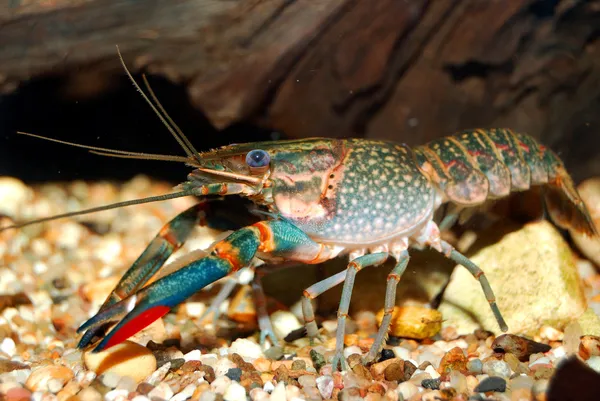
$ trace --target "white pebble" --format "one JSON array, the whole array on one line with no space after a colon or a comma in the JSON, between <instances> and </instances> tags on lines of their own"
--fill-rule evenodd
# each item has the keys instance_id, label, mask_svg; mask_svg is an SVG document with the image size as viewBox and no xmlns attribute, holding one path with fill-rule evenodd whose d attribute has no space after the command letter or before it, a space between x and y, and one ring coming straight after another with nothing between
<instances>
[{"instance_id":1,"label":"white pebble","mask_svg":"<svg viewBox=\"0 0 600 401\"><path fill-rule=\"evenodd\" d=\"M407 360L411 358L411 352L407 349L403 347L398 346L391 348L394 353L395 357L400 358L404 360Z\"/></svg>"},{"instance_id":2,"label":"white pebble","mask_svg":"<svg viewBox=\"0 0 600 401\"><path fill-rule=\"evenodd\" d=\"M424 371L430 375L432 379L435 379L441 376L440 375L438 372L432 365L428 365Z\"/></svg>"},{"instance_id":3,"label":"white pebble","mask_svg":"<svg viewBox=\"0 0 600 401\"><path fill-rule=\"evenodd\" d=\"M163 383L160 383L153 389L148 393L148 398L153 399L156 397L160 399L167 400L173 397L174 393L172 389L170 387L166 382L161 382ZM125 391L127 390L123 390L121 391Z\"/></svg>"},{"instance_id":4,"label":"white pebble","mask_svg":"<svg viewBox=\"0 0 600 401\"><path fill-rule=\"evenodd\" d=\"M127 399L127 397L129 393L127 390L121 389L113 389L115 390L108 391L104 396L104 400L107 401L114 401L118 399ZM155 390L154 388L150 393Z\"/></svg>"},{"instance_id":5,"label":"white pebble","mask_svg":"<svg viewBox=\"0 0 600 401\"><path fill-rule=\"evenodd\" d=\"M282 381L280 381L272 392L270 398L271 401L286 401L287 397L286 396L286 392L285 383Z\"/></svg>"},{"instance_id":6,"label":"white pebble","mask_svg":"<svg viewBox=\"0 0 600 401\"><path fill-rule=\"evenodd\" d=\"M236 353L240 355L246 362L251 362L256 359L260 357L264 356L260 345L252 341L243 338L239 338L232 343L229 349L230 354Z\"/></svg>"},{"instance_id":7,"label":"white pebble","mask_svg":"<svg viewBox=\"0 0 600 401\"><path fill-rule=\"evenodd\" d=\"M334 382L333 377L328 375L317 377L316 381L317 387L321 395L325 399L330 399L334 388Z\"/></svg>"},{"instance_id":8,"label":"white pebble","mask_svg":"<svg viewBox=\"0 0 600 401\"><path fill-rule=\"evenodd\" d=\"M104 373L101 378L101 383L110 388L113 389L117 387L117 385L121 379L121 376L114 372L110 371L105 373Z\"/></svg>"},{"instance_id":9,"label":"white pebble","mask_svg":"<svg viewBox=\"0 0 600 401\"><path fill-rule=\"evenodd\" d=\"M271 320L273 328L275 335L279 338L284 338L291 332L302 327L301 323L299 321L293 313L286 311L277 311L271 315Z\"/></svg>"},{"instance_id":10,"label":"white pebble","mask_svg":"<svg viewBox=\"0 0 600 401\"><path fill-rule=\"evenodd\" d=\"M218 361L218 356L215 354L205 354L200 357L200 360L204 366L205 365L210 366L214 368L214 367Z\"/></svg>"},{"instance_id":11,"label":"white pebble","mask_svg":"<svg viewBox=\"0 0 600 401\"><path fill-rule=\"evenodd\" d=\"M249 393L250 397L252 401L265 401L269 400L270 394L263 390L264 389L257 388L253 388Z\"/></svg>"},{"instance_id":12,"label":"white pebble","mask_svg":"<svg viewBox=\"0 0 600 401\"><path fill-rule=\"evenodd\" d=\"M183 357L186 362L196 360L201 360L202 354L200 350L196 349L185 354L184 357Z\"/></svg>"},{"instance_id":13,"label":"white pebble","mask_svg":"<svg viewBox=\"0 0 600 401\"><path fill-rule=\"evenodd\" d=\"M0 177L0 213L10 216L16 216L20 208L27 200L31 195L31 190L21 181L15 178L9 177Z\"/></svg>"},{"instance_id":14,"label":"white pebble","mask_svg":"<svg viewBox=\"0 0 600 401\"><path fill-rule=\"evenodd\" d=\"M130 401L150 401L148 397L144 395L137 395Z\"/></svg>"},{"instance_id":15,"label":"white pebble","mask_svg":"<svg viewBox=\"0 0 600 401\"><path fill-rule=\"evenodd\" d=\"M271 393L274 389L275 388L272 382L270 381L269 381L265 383L263 387L263 390L269 393Z\"/></svg>"},{"instance_id":16,"label":"white pebble","mask_svg":"<svg viewBox=\"0 0 600 401\"><path fill-rule=\"evenodd\" d=\"M189 398L191 398L196 388L196 384L189 384L181 391L175 395L169 400L172 401L184 401Z\"/></svg>"},{"instance_id":17,"label":"white pebble","mask_svg":"<svg viewBox=\"0 0 600 401\"><path fill-rule=\"evenodd\" d=\"M226 376L218 376L211 384L211 389L215 392L222 394L224 394L224 393L229 386L232 381Z\"/></svg>"},{"instance_id":18,"label":"white pebble","mask_svg":"<svg viewBox=\"0 0 600 401\"><path fill-rule=\"evenodd\" d=\"M246 392L245 388L235 381L232 381L223 395L223 398L228 401L246 401Z\"/></svg>"},{"instance_id":19,"label":"white pebble","mask_svg":"<svg viewBox=\"0 0 600 401\"><path fill-rule=\"evenodd\" d=\"M591 356L586 362L590 368L591 368L597 372L600 373L600 356Z\"/></svg>"},{"instance_id":20,"label":"white pebble","mask_svg":"<svg viewBox=\"0 0 600 401\"><path fill-rule=\"evenodd\" d=\"M198 318L202 316L206 309L206 305L204 303L198 302L189 302L185 304L186 311L188 316Z\"/></svg>"},{"instance_id":21,"label":"white pebble","mask_svg":"<svg viewBox=\"0 0 600 401\"><path fill-rule=\"evenodd\" d=\"M1 351L12 357L13 356L15 355L16 351L16 345L13 339L9 337L5 337L0 344L0 351Z\"/></svg>"},{"instance_id":22,"label":"white pebble","mask_svg":"<svg viewBox=\"0 0 600 401\"><path fill-rule=\"evenodd\" d=\"M223 376L227 373L229 369L236 368L236 364L228 359L224 358L220 360L219 360L213 368L217 377L219 376Z\"/></svg>"},{"instance_id":23,"label":"white pebble","mask_svg":"<svg viewBox=\"0 0 600 401\"><path fill-rule=\"evenodd\" d=\"M401 394L404 399L408 399L417 394L419 390L417 386L410 382L404 382L399 384L397 388L397 392Z\"/></svg>"},{"instance_id":24,"label":"white pebble","mask_svg":"<svg viewBox=\"0 0 600 401\"><path fill-rule=\"evenodd\" d=\"M542 357L538 359L529 364L529 366L530 368L535 365L538 364L550 364L550 359L547 357Z\"/></svg>"},{"instance_id":25,"label":"white pebble","mask_svg":"<svg viewBox=\"0 0 600 401\"><path fill-rule=\"evenodd\" d=\"M156 386L159 383L164 379L171 367L171 362L169 361L164 364L145 379L145 381L152 385Z\"/></svg>"},{"instance_id":26,"label":"white pebble","mask_svg":"<svg viewBox=\"0 0 600 401\"><path fill-rule=\"evenodd\" d=\"M348 346L350 347L346 347L343 352L344 357L347 358L351 355L356 354L362 355L362 350L357 346Z\"/></svg>"},{"instance_id":27,"label":"white pebble","mask_svg":"<svg viewBox=\"0 0 600 401\"><path fill-rule=\"evenodd\" d=\"M53 393L54 394L58 393L63 387L64 385L64 381L55 378L51 378L53 379L48 380L47 385L49 392Z\"/></svg>"}]
</instances>

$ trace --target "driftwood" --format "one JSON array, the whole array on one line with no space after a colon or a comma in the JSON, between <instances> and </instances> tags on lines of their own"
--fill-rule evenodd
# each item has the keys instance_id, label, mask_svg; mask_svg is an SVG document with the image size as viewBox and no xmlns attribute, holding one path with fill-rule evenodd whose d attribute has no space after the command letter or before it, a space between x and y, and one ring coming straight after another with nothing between
<instances>
[{"instance_id":1,"label":"driftwood","mask_svg":"<svg viewBox=\"0 0 600 401\"><path fill-rule=\"evenodd\" d=\"M0 79L4 93L11 93L20 82L51 74L74 74L82 71L99 75L122 74L115 51L117 43L131 68L162 75L174 82L185 84L193 104L203 112L214 126L221 129L241 121L278 129L290 137L325 136L363 136L398 140L414 145L464 128L506 126L531 134L558 150L578 179L600 173L600 115L597 111L600 105L600 2L568 0L543 1L537 0L213 0L66 0L51 2L32 0L0 9Z\"/></svg>"}]
</instances>

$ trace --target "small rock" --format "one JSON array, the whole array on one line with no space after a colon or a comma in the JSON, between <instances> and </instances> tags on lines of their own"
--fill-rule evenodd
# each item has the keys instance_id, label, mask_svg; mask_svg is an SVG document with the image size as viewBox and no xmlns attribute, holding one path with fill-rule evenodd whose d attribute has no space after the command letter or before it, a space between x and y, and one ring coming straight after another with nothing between
<instances>
[{"instance_id":1,"label":"small rock","mask_svg":"<svg viewBox=\"0 0 600 401\"><path fill-rule=\"evenodd\" d=\"M378 362L381 362L396 357L394 350L390 349L383 349L381 353L381 356Z\"/></svg>"},{"instance_id":2,"label":"small rock","mask_svg":"<svg viewBox=\"0 0 600 401\"><path fill-rule=\"evenodd\" d=\"M453 348L444 355L439 365L438 372L443 375L448 373L452 370L463 372L467 372L467 359L462 349L458 347Z\"/></svg>"},{"instance_id":3,"label":"small rock","mask_svg":"<svg viewBox=\"0 0 600 401\"><path fill-rule=\"evenodd\" d=\"M390 381L395 381L404 380L404 374L403 363L399 362L396 362L389 365L385 368L384 373L385 380Z\"/></svg>"},{"instance_id":4,"label":"small rock","mask_svg":"<svg viewBox=\"0 0 600 401\"><path fill-rule=\"evenodd\" d=\"M479 383L475 389L475 392L483 393L488 392L506 392L506 382L503 378L494 376L495 377L488 377L484 379Z\"/></svg>"},{"instance_id":5,"label":"small rock","mask_svg":"<svg viewBox=\"0 0 600 401\"><path fill-rule=\"evenodd\" d=\"M508 379L511 375L511 370L509 366L506 362L497 360L490 359L484 363L482 371L490 376L503 377L501 378Z\"/></svg>"},{"instance_id":6,"label":"small rock","mask_svg":"<svg viewBox=\"0 0 600 401\"><path fill-rule=\"evenodd\" d=\"M392 349L394 353L395 357L405 360L411 359L411 351L405 347L397 346Z\"/></svg>"},{"instance_id":7,"label":"small rock","mask_svg":"<svg viewBox=\"0 0 600 401\"><path fill-rule=\"evenodd\" d=\"M236 381L233 381L227 388L227 389L223 395L223 398L228 401L246 401L246 389L242 386Z\"/></svg>"},{"instance_id":8,"label":"small rock","mask_svg":"<svg viewBox=\"0 0 600 401\"><path fill-rule=\"evenodd\" d=\"M503 334L496 338L490 347L496 352L512 353L521 361L527 361L531 354L548 352L551 348L551 346L522 337L510 334Z\"/></svg>"},{"instance_id":9,"label":"small rock","mask_svg":"<svg viewBox=\"0 0 600 401\"><path fill-rule=\"evenodd\" d=\"M230 368L225 375L231 379L233 381L239 382L241 379L242 373L242 369L238 368Z\"/></svg>"},{"instance_id":10,"label":"small rock","mask_svg":"<svg viewBox=\"0 0 600 401\"><path fill-rule=\"evenodd\" d=\"M316 387L317 385L315 376L311 375L303 375L297 378L298 382L302 388L311 387Z\"/></svg>"},{"instance_id":11,"label":"small rock","mask_svg":"<svg viewBox=\"0 0 600 401\"><path fill-rule=\"evenodd\" d=\"M196 350L193 350L184 355L184 357L183 357L186 362L191 361L200 361L202 356L203 356L200 350L198 349L194 349ZM216 355L215 358L216 360Z\"/></svg>"},{"instance_id":12,"label":"small rock","mask_svg":"<svg viewBox=\"0 0 600 401\"><path fill-rule=\"evenodd\" d=\"M286 390L285 383L280 381L271 393L270 400L273 401L286 401Z\"/></svg>"},{"instance_id":13,"label":"small rock","mask_svg":"<svg viewBox=\"0 0 600 401\"><path fill-rule=\"evenodd\" d=\"M465 375L457 371L452 371L449 376L450 376L450 383L451 387L455 389L458 393L466 393L467 391L467 383Z\"/></svg>"},{"instance_id":14,"label":"small rock","mask_svg":"<svg viewBox=\"0 0 600 401\"><path fill-rule=\"evenodd\" d=\"M235 368L237 367L234 362L230 361L229 359L223 358L224 359L220 359L214 367L214 370L217 377L222 376L224 376L229 370L230 369Z\"/></svg>"},{"instance_id":15,"label":"small rock","mask_svg":"<svg viewBox=\"0 0 600 401\"><path fill-rule=\"evenodd\" d=\"M402 395L403 399L407 400L409 399L419 392L419 391L418 387L414 384L410 382L404 382L399 384L397 388L397 392Z\"/></svg>"},{"instance_id":16,"label":"small rock","mask_svg":"<svg viewBox=\"0 0 600 401\"><path fill-rule=\"evenodd\" d=\"M54 379L60 382L61 386L73 378L74 374L69 368L59 365L47 365L33 371L24 385L30 390L34 392L40 391L44 392L49 391L48 386L48 382Z\"/></svg>"},{"instance_id":17,"label":"small rock","mask_svg":"<svg viewBox=\"0 0 600 401\"><path fill-rule=\"evenodd\" d=\"M468 371L475 374L481 374L483 369L483 364L481 360L477 358L468 361L466 366Z\"/></svg>"},{"instance_id":18,"label":"small rock","mask_svg":"<svg viewBox=\"0 0 600 401\"><path fill-rule=\"evenodd\" d=\"M86 352L83 355L85 366L99 375L108 372L113 372L121 376L129 376L138 382L143 380L155 371L157 366L155 357L149 349L133 342L126 341L104 351L96 353Z\"/></svg>"},{"instance_id":19,"label":"small rock","mask_svg":"<svg viewBox=\"0 0 600 401\"><path fill-rule=\"evenodd\" d=\"M170 386L165 382L161 382L163 383L160 383L153 389L147 394L148 398L152 399L156 398L164 400L167 400L173 397L174 393Z\"/></svg>"},{"instance_id":20,"label":"small rock","mask_svg":"<svg viewBox=\"0 0 600 401\"><path fill-rule=\"evenodd\" d=\"M421 386L424 388L435 390L439 389L441 381L439 377L435 379L426 379L421 382Z\"/></svg>"},{"instance_id":21,"label":"small rock","mask_svg":"<svg viewBox=\"0 0 600 401\"><path fill-rule=\"evenodd\" d=\"M389 333L394 336L407 338L422 339L433 337L441 330L442 322L442 315L438 310L416 306L408 306L400 307L396 306L393 310ZM384 311L382 308L376 317L379 326L383 318Z\"/></svg>"},{"instance_id":22,"label":"small rock","mask_svg":"<svg viewBox=\"0 0 600 401\"><path fill-rule=\"evenodd\" d=\"M306 370L307 366L305 361L301 359L297 359L299 360L294 360L291 367L291 370Z\"/></svg>"},{"instance_id":23,"label":"small rock","mask_svg":"<svg viewBox=\"0 0 600 401\"><path fill-rule=\"evenodd\" d=\"M19 209L28 199L31 195L31 190L21 181L12 177L2 176L4 177L0 177L0 214L7 215L13 217L17 216Z\"/></svg>"},{"instance_id":24,"label":"small rock","mask_svg":"<svg viewBox=\"0 0 600 401\"><path fill-rule=\"evenodd\" d=\"M90 386L85 388L80 391L77 395L81 401L102 401L103 399L102 394L99 392L94 388Z\"/></svg>"},{"instance_id":25,"label":"small rock","mask_svg":"<svg viewBox=\"0 0 600 401\"><path fill-rule=\"evenodd\" d=\"M600 373L600 356L591 356L586 362L587 365L594 370L599 373Z\"/></svg>"},{"instance_id":26,"label":"small rock","mask_svg":"<svg viewBox=\"0 0 600 401\"><path fill-rule=\"evenodd\" d=\"M276 361L282 358L284 354L283 355L283 350L281 346L272 346L264 352L264 356L269 359Z\"/></svg>"},{"instance_id":27,"label":"small rock","mask_svg":"<svg viewBox=\"0 0 600 401\"><path fill-rule=\"evenodd\" d=\"M313 349L311 349L310 354L311 359L316 370L319 371L326 363L324 356L318 352Z\"/></svg>"},{"instance_id":28,"label":"small rock","mask_svg":"<svg viewBox=\"0 0 600 401\"><path fill-rule=\"evenodd\" d=\"M577 320L579 324L584 335L592 335L600 337L600 317L592 308L588 308Z\"/></svg>"},{"instance_id":29,"label":"small rock","mask_svg":"<svg viewBox=\"0 0 600 401\"><path fill-rule=\"evenodd\" d=\"M556 228L546 220L527 224L521 229L505 235L498 241L484 248L469 258L485 272L497 298L497 303L511 331L531 336L535 336L543 325L562 327L571 322L574 316L579 316L586 310L586 301L573 252ZM477 280L465 268L455 269L445 293L443 301L439 309L444 317L443 327L455 326L460 335L467 335L480 326L498 335L502 333ZM481 235L481 242L498 233L498 226L493 226ZM536 283L536 288L543 288L543 291L531 291L531 283Z\"/></svg>"},{"instance_id":30,"label":"small rock","mask_svg":"<svg viewBox=\"0 0 600 401\"><path fill-rule=\"evenodd\" d=\"M321 376L316 378L316 382L319 392L324 399L330 399L333 392L334 386L334 381L332 376L326 376Z\"/></svg>"},{"instance_id":31,"label":"small rock","mask_svg":"<svg viewBox=\"0 0 600 401\"><path fill-rule=\"evenodd\" d=\"M121 378L122 377L118 374L114 372L107 372L103 374L102 375L100 379L102 383L103 384L108 387L112 389L116 388L117 385Z\"/></svg>"},{"instance_id":32,"label":"small rock","mask_svg":"<svg viewBox=\"0 0 600 401\"><path fill-rule=\"evenodd\" d=\"M236 353L240 355L246 362L250 362L260 357L264 356L260 345L252 341L243 338L239 338L232 343L229 349L230 354Z\"/></svg>"},{"instance_id":33,"label":"small rock","mask_svg":"<svg viewBox=\"0 0 600 401\"><path fill-rule=\"evenodd\" d=\"M293 313L286 311L279 310L275 312L271 315L271 321L275 335L279 338L284 338L291 332L295 330L303 327L299 320Z\"/></svg>"},{"instance_id":34,"label":"small rock","mask_svg":"<svg viewBox=\"0 0 600 401\"><path fill-rule=\"evenodd\" d=\"M28 401L30 400L32 395L31 392L26 389L20 387L16 387L7 391L5 395L5 401Z\"/></svg>"}]
</instances>

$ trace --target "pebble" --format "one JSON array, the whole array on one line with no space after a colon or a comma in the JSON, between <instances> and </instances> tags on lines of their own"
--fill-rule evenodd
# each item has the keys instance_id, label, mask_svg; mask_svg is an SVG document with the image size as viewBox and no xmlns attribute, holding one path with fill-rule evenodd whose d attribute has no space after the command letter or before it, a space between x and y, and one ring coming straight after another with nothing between
<instances>
[{"instance_id":1,"label":"pebble","mask_svg":"<svg viewBox=\"0 0 600 401\"><path fill-rule=\"evenodd\" d=\"M233 381L227 388L224 394L223 393L223 398L228 401L246 401L246 392L245 388L235 381Z\"/></svg>"},{"instance_id":2,"label":"pebble","mask_svg":"<svg viewBox=\"0 0 600 401\"><path fill-rule=\"evenodd\" d=\"M260 357L264 356L260 345L255 342L243 338L239 338L232 343L229 349L230 354L236 353L240 355L246 362L251 362L256 359Z\"/></svg>"},{"instance_id":3,"label":"pebble","mask_svg":"<svg viewBox=\"0 0 600 401\"><path fill-rule=\"evenodd\" d=\"M237 368L236 364L228 359L227 358L223 358L218 361L213 368L217 377L222 376L224 376L229 370L233 368Z\"/></svg>"},{"instance_id":4,"label":"pebble","mask_svg":"<svg viewBox=\"0 0 600 401\"><path fill-rule=\"evenodd\" d=\"M225 375L231 379L233 381L239 382L241 380L242 370L243 369L237 368L230 368Z\"/></svg>"},{"instance_id":5,"label":"pebble","mask_svg":"<svg viewBox=\"0 0 600 401\"><path fill-rule=\"evenodd\" d=\"M0 351L4 352L6 354L11 357L15 355L16 351L16 347L15 343L13 339L9 337L7 337L2 340L0 344Z\"/></svg>"},{"instance_id":6,"label":"pebble","mask_svg":"<svg viewBox=\"0 0 600 401\"><path fill-rule=\"evenodd\" d=\"M16 217L20 208L27 200L31 195L30 189L21 181L12 177L2 176L4 177L0 177L0 214Z\"/></svg>"},{"instance_id":7,"label":"pebble","mask_svg":"<svg viewBox=\"0 0 600 401\"><path fill-rule=\"evenodd\" d=\"M77 394L81 401L102 401L103 399L102 394L95 389L95 388L90 386L83 389Z\"/></svg>"},{"instance_id":8,"label":"pebble","mask_svg":"<svg viewBox=\"0 0 600 401\"><path fill-rule=\"evenodd\" d=\"M502 377L491 376L484 379L479 383L475 389L475 392L481 392L479 393L490 392L506 392L506 381Z\"/></svg>"},{"instance_id":9,"label":"pebble","mask_svg":"<svg viewBox=\"0 0 600 401\"><path fill-rule=\"evenodd\" d=\"M580 338L580 342L578 350L579 355L582 359L586 360L593 356L600 356L600 337L592 335L585 335Z\"/></svg>"},{"instance_id":10,"label":"pebble","mask_svg":"<svg viewBox=\"0 0 600 401\"><path fill-rule=\"evenodd\" d=\"M441 382L440 378L434 378L436 379L430 378L432 379L426 379L421 382L421 385L423 388L435 390L440 388L440 384Z\"/></svg>"},{"instance_id":11,"label":"pebble","mask_svg":"<svg viewBox=\"0 0 600 401\"><path fill-rule=\"evenodd\" d=\"M509 334L504 334L497 337L492 343L491 348L496 352L513 353L520 361L524 361L528 360L531 354L540 353L544 353L550 351L552 347L546 344L540 343L520 336ZM546 336L555 335L556 330L547 328Z\"/></svg>"},{"instance_id":12,"label":"pebble","mask_svg":"<svg viewBox=\"0 0 600 401\"><path fill-rule=\"evenodd\" d=\"M586 362L588 366L597 372L600 373L600 356L591 356Z\"/></svg>"},{"instance_id":13,"label":"pebble","mask_svg":"<svg viewBox=\"0 0 600 401\"><path fill-rule=\"evenodd\" d=\"M175 394L167 382L162 382L153 388L147 395L150 400L154 399L155 397L159 399L166 400L170 399Z\"/></svg>"},{"instance_id":14,"label":"pebble","mask_svg":"<svg viewBox=\"0 0 600 401\"><path fill-rule=\"evenodd\" d=\"M125 399L128 395L129 391L122 389L115 389L108 392L104 395L104 400L107 401L113 401Z\"/></svg>"},{"instance_id":15,"label":"pebble","mask_svg":"<svg viewBox=\"0 0 600 401\"><path fill-rule=\"evenodd\" d=\"M264 352L264 356L268 358L269 359L277 361L283 357L283 350L281 346L272 346Z\"/></svg>"},{"instance_id":16,"label":"pebble","mask_svg":"<svg viewBox=\"0 0 600 401\"><path fill-rule=\"evenodd\" d=\"M410 382L404 382L399 384L397 388L397 392L402 395L403 399L407 400L409 399L419 392L419 391L418 387L414 384Z\"/></svg>"},{"instance_id":17,"label":"pebble","mask_svg":"<svg viewBox=\"0 0 600 401\"><path fill-rule=\"evenodd\" d=\"M20 387L16 387L9 390L5 393L5 401L28 401L31 399L32 393L26 389Z\"/></svg>"},{"instance_id":18,"label":"pebble","mask_svg":"<svg viewBox=\"0 0 600 401\"><path fill-rule=\"evenodd\" d=\"M511 375L511 370L509 366L506 362L498 360L490 359L484 363L482 371L490 376L494 376L503 378L508 379Z\"/></svg>"},{"instance_id":19,"label":"pebble","mask_svg":"<svg viewBox=\"0 0 600 401\"><path fill-rule=\"evenodd\" d=\"M317 384L315 376L311 375L302 375L297 379L301 387L305 388L308 387L317 387Z\"/></svg>"},{"instance_id":20,"label":"pebble","mask_svg":"<svg viewBox=\"0 0 600 401\"><path fill-rule=\"evenodd\" d=\"M281 310L274 312L271 316L271 321L275 335L279 338L284 338L291 332L297 329L302 328L302 325L298 319L293 313L286 311Z\"/></svg>"},{"instance_id":21,"label":"pebble","mask_svg":"<svg viewBox=\"0 0 600 401\"><path fill-rule=\"evenodd\" d=\"M381 353L381 356L378 362L381 362L396 357L396 356L393 350L391 349L383 349Z\"/></svg>"},{"instance_id":22,"label":"pebble","mask_svg":"<svg viewBox=\"0 0 600 401\"><path fill-rule=\"evenodd\" d=\"M476 358L468 361L466 366L468 371L475 374L481 374L483 370L483 363L480 359Z\"/></svg>"},{"instance_id":23,"label":"pebble","mask_svg":"<svg viewBox=\"0 0 600 401\"><path fill-rule=\"evenodd\" d=\"M200 350L196 349L185 354L183 357L186 362L194 360L199 361L201 361L201 357L203 356ZM214 357L215 361L217 360L216 354Z\"/></svg>"},{"instance_id":24,"label":"pebble","mask_svg":"<svg viewBox=\"0 0 600 401\"><path fill-rule=\"evenodd\" d=\"M87 368L99 374L112 372L120 376L129 376L138 382L143 380L154 372L157 366L156 359L152 352L147 348L133 342L126 341L104 351L96 353L86 352L83 355L84 362Z\"/></svg>"},{"instance_id":25,"label":"pebble","mask_svg":"<svg viewBox=\"0 0 600 401\"><path fill-rule=\"evenodd\" d=\"M343 354L345 358L347 358L351 355L356 354L362 355L362 351L359 346L354 345L352 346L351 346L344 348Z\"/></svg>"},{"instance_id":26,"label":"pebble","mask_svg":"<svg viewBox=\"0 0 600 401\"><path fill-rule=\"evenodd\" d=\"M439 374L445 374L452 370L465 371L467 370L466 366L468 361L462 349L457 347L453 348L444 355L440 363L438 370Z\"/></svg>"},{"instance_id":27,"label":"pebble","mask_svg":"<svg viewBox=\"0 0 600 401\"><path fill-rule=\"evenodd\" d=\"M120 381L121 377L120 375L114 372L107 372L103 374L102 374L100 378L101 382L106 386L112 389L112 388L116 388L119 381Z\"/></svg>"},{"instance_id":28,"label":"pebble","mask_svg":"<svg viewBox=\"0 0 600 401\"><path fill-rule=\"evenodd\" d=\"M334 386L334 381L332 376L324 375L326 376L321 376L316 379L316 384L320 394L325 399L330 399L333 392Z\"/></svg>"},{"instance_id":29,"label":"pebble","mask_svg":"<svg viewBox=\"0 0 600 401\"><path fill-rule=\"evenodd\" d=\"M73 372L69 368L58 365L47 365L32 371L25 384L28 389L34 392L41 391L48 391L48 382L53 379L58 380L62 387L67 381L71 380L74 376Z\"/></svg>"}]
</instances>

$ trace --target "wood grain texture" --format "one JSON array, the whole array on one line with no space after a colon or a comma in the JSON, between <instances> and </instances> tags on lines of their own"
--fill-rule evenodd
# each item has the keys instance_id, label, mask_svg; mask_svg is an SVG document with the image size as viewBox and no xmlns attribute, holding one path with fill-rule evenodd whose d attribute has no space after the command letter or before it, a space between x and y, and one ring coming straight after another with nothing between
<instances>
[{"instance_id":1,"label":"wood grain texture","mask_svg":"<svg viewBox=\"0 0 600 401\"><path fill-rule=\"evenodd\" d=\"M492 0L431 0L413 1L385 0L83 0L39 1L14 0L0 10L0 80L3 91L10 92L21 82L41 75L90 73L81 81L108 74L121 74L114 46L119 44L128 64L136 71L143 69L186 85L191 101L219 130L241 121L280 130L290 137L329 136L363 136L396 140L414 145L466 128L504 126L531 134L544 143L558 150L577 179L600 173L600 116L597 112L600 102L600 0Z\"/></svg>"}]
</instances>

